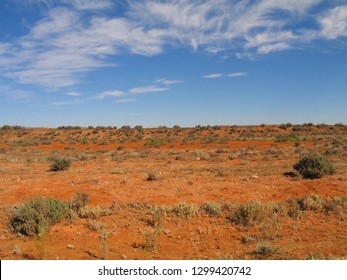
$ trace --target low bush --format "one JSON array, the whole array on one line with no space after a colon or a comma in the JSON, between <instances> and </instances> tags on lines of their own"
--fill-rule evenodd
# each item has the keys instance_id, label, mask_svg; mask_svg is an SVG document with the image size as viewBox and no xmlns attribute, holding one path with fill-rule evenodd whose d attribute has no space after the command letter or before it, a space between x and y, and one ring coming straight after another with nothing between
<instances>
[{"instance_id":1,"label":"low bush","mask_svg":"<svg viewBox=\"0 0 347 280\"><path fill-rule=\"evenodd\" d=\"M255 249L254 254L258 255L267 256L271 255L271 254L275 253L276 250L269 243L265 242L258 243Z\"/></svg>"},{"instance_id":2,"label":"low bush","mask_svg":"<svg viewBox=\"0 0 347 280\"><path fill-rule=\"evenodd\" d=\"M275 142L298 142L302 139L301 138L299 135L295 134L292 134L290 135L281 135L276 137Z\"/></svg>"},{"instance_id":3,"label":"low bush","mask_svg":"<svg viewBox=\"0 0 347 280\"><path fill-rule=\"evenodd\" d=\"M150 172L147 174L147 178L146 181L152 181L157 180L157 177L155 173L154 172Z\"/></svg>"},{"instance_id":4,"label":"low bush","mask_svg":"<svg viewBox=\"0 0 347 280\"><path fill-rule=\"evenodd\" d=\"M214 202L208 202L203 205L203 209L209 216L213 216L218 217L216 216L221 216L222 212L221 207L221 205Z\"/></svg>"},{"instance_id":5,"label":"low bush","mask_svg":"<svg viewBox=\"0 0 347 280\"><path fill-rule=\"evenodd\" d=\"M199 210L198 206L194 204L190 204L182 202L175 207L174 206L173 212L177 214L178 215L184 216L185 218L189 218L194 216L198 214Z\"/></svg>"},{"instance_id":6,"label":"low bush","mask_svg":"<svg viewBox=\"0 0 347 280\"><path fill-rule=\"evenodd\" d=\"M69 205L70 209L79 214L82 208L88 204L90 200L89 201L89 196L87 193L83 193L77 192L71 200Z\"/></svg>"},{"instance_id":7,"label":"low bush","mask_svg":"<svg viewBox=\"0 0 347 280\"><path fill-rule=\"evenodd\" d=\"M50 167L50 171L55 172L59 171L63 171L68 170L71 164L71 160L65 157L59 157L57 156L50 159L51 163Z\"/></svg>"},{"instance_id":8,"label":"low bush","mask_svg":"<svg viewBox=\"0 0 347 280\"><path fill-rule=\"evenodd\" d=\"M43 197L39 197L34 200L28 202L16 208L15 208L13 216L11 220L11 227L14 232L29 236L33 236L35 235L40 236L47 233L51 225L58 222L62 219L68 208L67 204L59 200Z\"/></svg>"},{"instance_id":9,"label":"low bush","mask_svg":"<svg viewBox=\"0 0 347 280\"><path fill-rule=\"evenodd\" d=\"M252 201L244 204L240 204L234 211L233 210L229 218L231 222L237 225L247 226L251 226L260 223L264 218L264 208L259 201Z\"/></svg>"},{"instance_id":10,"label":"low bush","mask_svg":"<svg viewBox=\"0 0 347 280\"><path fill-rule=\"evenodd\" d=\"M292 218L296 219L300 217L302 213L302 210L300 204L297 199L292 198L288 200L287 199L288 211L288 215Z\"/></svg>"},{"instance_id":11,"label":"low bush","mask_svg":"<svg viewBox=\"0 0 347 280\"><path fill-rule=\"evenodd\" d=\"M298 202L300 206L301 210L305 210L318 211L322 210L325 203L325 199L317 195L312 195L310 196L304 197L304 198L299 200Z\"/></svg>"},{"instance_id":12,"label":"low bush","mask_svg":"<svg viewBox=\"0 0 347 280\"><path fill-rule=\"evenodd\" d=\"M165 141L161 138L150 138L146 139L144 146L145 147L152 148L150 147L159 148L164 145L165 145Z\"/></svg>"},{"instance_id":13,"label":"low bush","mask_svg":"<svg viewBox=\"0 0 347 280\"><path fill-rule=\"evenodd\" d=\"M335 170L331 162L327 160L324 156L315 153L311 153L302 158L299 162L294 165L293 168L299 172L304 178L311 179L321 178L324 175L330 175L334 174Z\"/></svg>"}]
</instances>

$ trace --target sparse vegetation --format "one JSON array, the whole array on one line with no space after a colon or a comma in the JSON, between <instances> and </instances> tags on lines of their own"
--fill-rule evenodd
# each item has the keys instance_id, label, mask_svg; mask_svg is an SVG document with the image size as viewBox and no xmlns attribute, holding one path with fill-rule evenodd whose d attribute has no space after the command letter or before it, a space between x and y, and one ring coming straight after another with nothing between
<instances>
[{"instance_id":1,"label":"sparse vegetation","mask_svg":"<svg viewBox=\"0 0 347 280\"><path fill-rule=\"evenodd\" d=\"M311 179L321 178L324 175L330 175L334 174L335 170L331 162L329 161L323 156L316 153L311 153L302 158L299 162L294 165L294 169L298 171L304 178Z\"/></svg>"},{"instance_id":2,"label":"sparse vegetation","mask_svg":"<svg viewBox=\"0 0 347 280\"><path fill-rule=\"evenodd\" d=\"M269 243L266 242L262 242L258 244L257 245L254 252L255 255L268 256L272 254L276 251Z\"/></svg>"},{"instance_id":3,"label":"sparse vegetation","mask_svg":"<svg viewBox=\"0 0 347 280\"><path fill-rule=\"evenodd\" d=\"M149 147L159 148L164 145L165 145L165 141L161 138L148 138L150 139L146 139L144 146L144 147L148 147L151 148Z\"/></svg>"},{"instance_id":4,"label":"sparse vegetation","mask_svg":"<svg viewBox=\"0 0 347 280\"><path fill-rule=\"evenodd\" d=\"M67 204L59 200L43 197L39 197L36 199L28 202L15 208L13 216L11 220L11 226L14 232L29 236L37 235L37 236L48 233L50 226L58 222L62 219L68 208Z\"/></svg>"},{"instance_id":5,"label":"sparse vegetation","mask_svg":"<svg viewBox=\"0 0 347 280\"><path fill-rule=\"evenodd\" d=\"M20 259L67 259L71 258L104 259L200 258L219 259L301 259L306 257L319 258L319 252L324 252L323 258L339 259L345 257L342 226L347 217L347 199L345 194L347 142L346 137L346 126L284 125L254 126L198 126L194 128L168 127L149 128L124 126L120 130L113 127L97 127L83 128L65 127L60 129L0 128L0 178L3 219L0 239L4 245L0 251L0 257ZM302 180L303 173L292 168L297 158L303 158L312 153L320 153L327 157L336 170L336 175L313 181ZM15 213L31 213L40 208L32 205L25 210L18 210L29 202L14 207L12 211L6 210L19 198L28 200L43 195L53 197L67 198L66 202L58 200L65 205L60 218L51 223L41 211L27 223L34 214L26 214L14 220ZM49 165L55 158L64 158L74 163L69 172L49 173ZM319 243L319 247L304 247L312 241ZM301 139L292 139L295 134ZM93 200L90 205L89 193ZM9 216L6 222L6 212Z\"/></svg>"},{"instance_id":6,"label":"sparse vegetation","mask_svg":"<svg viewBox=\"0 0 347 280\"><path fill-rule=\"evenodd\" d=\"M299 201L300 208L305 211L305 210L318 211L322 210L325 202L323 198L317 195L310 195L312 196L308 196L300 200Z\"/></svg>"},{"instance_id":7,"label":"sparse vegetation","mask_svg":"<svg viewBox=\"0 0 347 280\"><path fill-rule=\"evenodd\" d=\"M80 214L82 208L86 206L89 202L90 201L89 196L87 193L83 193L77 192L71 200L69 206L71 210L78 214Z\"/></svg>"},{"instance_id":8,"label":"sparse vegetation","mask_svg":"<svg viewBox=\"0 0 347 280\"><path fill-rule=\"evenodd\" d=\"M292 135L281 135L276 137L275 141L278 142L297 142L301 141L301 139L299 135L295 134L290 134Z\"/></svg>"},{"instance_id":9,"label":"sparse vegetation","mask_svg":"<svg viewBox=\"0 0 347 280\"><path fill-rule=\"evenodd\" d=\"M208 202L203 205L203 210L210 216L221 216L222 211L221 209L221 205L214 202Z\"/></svg>"},{"instance_id":10,"label":"sparse vegetation","mask_svg":"<svg viewBox=\"0 0 347 280\"><path fill-rule=\"evenodd\" d=\"M199 213L199 209L197 205L193 204L183 203L185 202L178 204L175 208L174 206L173 212L177 214L178 215L184 216L186 218L190 218L198 214Z\"/></svg>"},{"instance_id":11,"label":"sparse vegetation","mask_svg":"<svg viewBox=\"0 0 347 280\"><path fill-rule=\"evenodd\" d=\"M247 226L251 226L259 223L263 220L264 216L264 209L261 203L257 201L251 201L251 202L243 204L238 205L235 210L231 213L230 217L229 217L231 222L237 225Z\"/></svg>"},{"instance_id":12,"label":"sparse vegetation","mask_svg":"<svg viewBox=\"0 0 347 280\"><path fill-rule=\"evenodd\" d=\"M56 156L50 159L51 163L50 167L50 171L55 172L59 171L63 171L68 170L71 164L71 160L65 157Z\"/></svg>"},{"instance_id":13,"label":"sparse vegetation","mask_svg":"<svg viewBox=\"0 0 347 280\"><path fill-rule=\"evenodd\" d=\"M145 180L150 181L158 180L157 179L157 177L156 173L152 172L149 172L147 175L147 179Z\"/></svg>"}]
</instances>

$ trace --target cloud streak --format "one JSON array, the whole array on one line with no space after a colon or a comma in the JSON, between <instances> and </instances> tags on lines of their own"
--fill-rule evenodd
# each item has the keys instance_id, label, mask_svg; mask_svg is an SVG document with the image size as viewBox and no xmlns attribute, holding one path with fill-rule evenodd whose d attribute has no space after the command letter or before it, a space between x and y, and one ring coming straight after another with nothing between
<instances>
[{"instance_id":1,"label":"cloud streak","mask_svg":"<svg viewBox=\"0 0 347 280\"><path fill-rule=\"evenodd\" d=\"M227 75L227 76L232 78L237 77L247 76L249 74L246 72L237 72L235 73L231 73Z\"/></svg>"},{"instance_id":2,"label":"cloud streak","mask_svg":"<svg viewBox=\"0 0 347 280\"><path fill-rule=\"evenodd\" d=\"M182 83L184 82L180 80L176 80L162 79L158 79L160 80L156 80L156 82L162 84L166 85L170 85L175 84Z\"/></svg>"},{"instance_id":3,"label":"cloud streak","mask_svg":"<svg viewBox=\"0 0 347 280\"><path fill-rule=\"evenodd\" d=\"M24 3L44 4L47 10L42 19L33 24L27 34L8 42L0 42L0 74L22 84L34 84L49 89L57 89L74 85L83 81L88 72L104 67L117 66L117 56L125 53L146 56L154 56L164 52L171 48L190 48L194 51L200 51L215 55L222 53L243 58L250 58L300 47L304 45L313 44L315 40L335 40L347 37L347 5L336 0L332 0L327 8L319 8L323 0L261 0L257 1L203 0L192 1L184 0L161 1L157 0L139 1L130 1L124 6L125 12L106 16L97 11L117 9L115 2L110 0L97 1L87 0L60 1L40 0L28 0ZM165 91L165 87L150 86L146 88L132 89L133 93ZM159 83L166 85L182 82L180 81L162 79ZM302 23L310 19L313 23L310 28L303 28ZM219 78L218 74L205 75L205 78Z\"/></svg>"},{"instance_id":4,"label":"cloud streak","mask_svg":"<svg viewBox=\"0 0 347 280\"><path fill-rule=\"evenodd\" d=\"M225 75L220 73L217 73L213 74L208 74L203 76L203 78L208 79L215 79L220 78L224 76Z\"/></svg>"},{"instance_id":5,"label":"cloud streak","mask_svg":"<svg viewBox=\"0 0 347 280\"><path fill-rule=\"evenodd\" d=\"M102 100L106 98L109 98L120 97L124 96L124 92L115 90L113 91L106 91L102 93L98 94L100 95L95 96L95 99Z\"/></svg>"},{"instance_id":6,"label":"cloud streak","mask_svg":"<svg viewBox=\"0 0 347 280\"><path fill-rule=\"evenodd\" d=\"M142 94L147 93L162 92L167 91L170 89L166 87L160 87L153 85L149 85L151 86L146 86L133 88L128 91L132 94Z\"/></svg>"}]
</instances>

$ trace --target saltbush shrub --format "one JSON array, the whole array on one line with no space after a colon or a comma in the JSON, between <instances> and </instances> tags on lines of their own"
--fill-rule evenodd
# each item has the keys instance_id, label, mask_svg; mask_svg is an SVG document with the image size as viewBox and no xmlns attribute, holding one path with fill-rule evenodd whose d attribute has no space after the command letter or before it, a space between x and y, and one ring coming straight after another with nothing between
<instances>
[{"instance_id":1,"label":"saltbush shrub","mask_svg":"<svg viewBox=\"0 0 347 280\"><path fill-rule=\"evenodd\" d=\"M251 226L257 224L259 224L264 218L265 210L261 203L258 201L252 201L247 203L238 205L236 209L235 210L231 212L231 214L229 218L231 222L237 225L247 226Z\"/></svg>"},{"instance_id":2,"label":"saltbush shrub","mask_svg":"<svg viewBox=\"0 0 347 280\"><path fill-rule=\"evenodd\" d=\"M69 208L78 214L79 212L80 214L81 209L89 203L90 199L89 200L89 196L87 193L83 193L77 192L71 200L69 206Z\"/></svg>"},{"instance_id":3,"label":"saltbush shrub","mask_svg":"<svg viewBox=\"0 0 347 280\"><path fill-rule=\"evenodd\" d=\"M59 171L63 171L68 170L71 164L71 160L65 157L54 157L50 159L51 163L50 167L50 171L55 172Z\"/></svg>"},{"instance_id":4,"label":"saltbush shrub","mask_svg":"<svg viewBox=\"0 0 347 280\"><path fill-rule=\"evenodd\" d=\"M183 202L173 208L173 212L177 214L178 215L183 216L186 218L190 218L198 214L199 210L198 206L194 204L190 204Z\"/></svg>"},{"instance_id":5,"label":"saltbush shrub","mask_svg":"<svg viewBox=\"0 0 347 280\"><path fill-rule=\"evenodd\" d=\"M321 197L317 195L309 195L311 196L307 196L302 199L301 198L298 202L300 206L301 210L305 210L318 211L322 210L325 202L324 198Z\"/></svg>"},{"instance_id":6,"label":"saltbush shrub","mask_svg":"<svg viewBox=\"0 0 347 280\"><path fill-rule=\"evenodd\" d=\"M297 163L293 166L295 170L297 170L304 178L311 179L321 178L324 175L330 175L334 174L335 170L331 162L327 160L324 156L314 153L310 154L309 154L304 157Z\"/></svg>"},{"instance_id":7,"label":"saltbush shrub","mask_svg":"<svg viewBox=\"0 0 347 280\"><path fill-rule=\"evenodd\" d=\"M222 212L221 207L221 205L214 202L208 202L203 205L203 210L210 216L221 216Z\"/></svg>"},{"instance_id":8,"label":"saltbush shrub","mask_svg":"<svg viewBox=\"0 0 347 280\"><path fill-rule=\"evenodd\" d=\"M68 208L68 206L66 203L59 200L43 197L39 197L34 200L28 202L14 209L14 213L11 219L11 227L15 233L22 234L28 236L33 236L35 235L40 236L48 232L50 226L58 222L62 219Z\"/></svg>"}]
</instances>

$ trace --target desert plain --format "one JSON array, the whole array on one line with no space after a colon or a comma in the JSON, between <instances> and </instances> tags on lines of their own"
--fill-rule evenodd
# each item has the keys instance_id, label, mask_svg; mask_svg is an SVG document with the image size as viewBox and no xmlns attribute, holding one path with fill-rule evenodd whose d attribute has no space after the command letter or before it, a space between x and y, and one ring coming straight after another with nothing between
<instances>
[{"instance_id":1,"label":"desert plain","mask_svg":"<svg viewBox=\"0 0 347 280\"><path fill-rule=\"evenodd\" d=\"M347 259L347 126L343 124L328 125L307 123L300 125L291 124L247 126L200 126L185 128L178 126L149 128L124 126L120 127L83 127L63 126L56 128L31 128L16 126L0 126L0 259L49 259L53 260L116 259L132 260L163 259ZM66 207L64 214L58 221L48 225L46 229L26 234L13 228L14 214L25 204L39 198L49 198L61 201ZM293 167L301 158L310 153L316 153L325 157L334 167L334 174L314 179L304 178ZM56 158L65 159L70 165L64 170L52 170L52 164ZM27 223L22 219L18 218L16 222Z\"/></svg>"}]
</instances>

